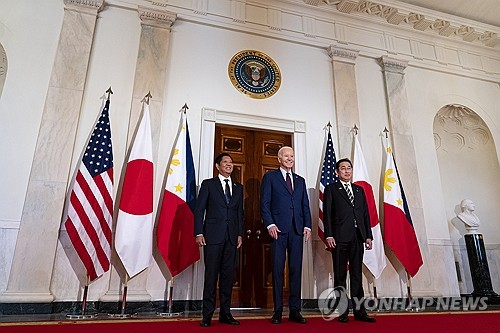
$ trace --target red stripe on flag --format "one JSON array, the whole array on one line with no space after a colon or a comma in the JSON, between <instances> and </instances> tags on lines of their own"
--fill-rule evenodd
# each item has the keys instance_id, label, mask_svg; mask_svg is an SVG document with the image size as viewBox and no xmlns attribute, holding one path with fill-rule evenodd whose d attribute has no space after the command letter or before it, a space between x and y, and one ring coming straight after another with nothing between
<instances>
[{"instance_id":1,"label":"red stripe on flag","mask_svg":"<svg viewBox=\"0 0 500 333\"><path fill-rule=\"evenodd\" d=\"M106 254L101 245L99 236L97 233L80 201L78 199L75 193L72 193L70 197L70 204L72 205L80 220L81 224L85 230L87 236L94 248L99 262L103 268L107 265L109 260ZM78 183L82 189L85 194L86 199L90 202L95 201L95 198L80 172L78 172L77 179ZM78 180L84 180L81 184Z\"/></svg>"},{"instance_id":2,"label":"red stripe on flag","mask_svg":"<svg viewBox=\"0 0 500 333\"><path fill-rule=\"evenodd\" d=\"M200 259L199 248L196 243L194 237L194 216L187 203L174 194L166 190L164 195L157 230L158 244L158 248L170 270L172 276L177 275L195 262Z\"/></svg>"},{"instance_id":3,"label":"red stripe on flag","mask_svg":"<svg viewBox=\"0 0 500 333\"><path fill-rule=\"evenodd\" d=\"M80 237L80 236L74 226L72 221L68 218L65 224L66 229L69 237L77 253L84 265L87 271L87 275L88 275L91 281L98 277L94 266L91 258Z\"/></svg>"},{"instance_id":4,"label":"red stripe on flag","mask_svg":"<svg viewBox=\"0 0 500 333\"><path fill-rule=\"evenodd\" d=\"M112 208L112 199L109 194L101 175L99 175L94 178L95 183L104 199L104 208L96 201L91 201L92 207L97 216L104 235L105 235L107 242L111 244L111 230L107 220L106 221L105 214L106 216L104 209L106 209L109 215L112 216L113 212L109 209L110 205ZM112 174L112 169L110 169L110 170ZM96 213L99 212L99 214Z\"/></svg>"},{"instance_id":5,"label":"red stripe on flag","mask_svg":"<svg viewBox=\"0 0 500 333\"><path fill-rule=\"evenodd\" d=\"M402 210L388 203L384 203L384 219L385 223L384 228L384 237L385 241L390 247L407 271L412 277L418 272L419 268L423 265L423 261L414 229L407 219L406 216Z\"/></svg>"}]
</instances>

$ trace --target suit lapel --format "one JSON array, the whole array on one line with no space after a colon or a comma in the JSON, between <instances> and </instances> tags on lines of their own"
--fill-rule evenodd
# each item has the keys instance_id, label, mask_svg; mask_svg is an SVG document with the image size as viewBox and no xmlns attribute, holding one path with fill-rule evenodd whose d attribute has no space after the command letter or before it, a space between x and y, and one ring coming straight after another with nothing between
<instances>
[{"instance_id":1,"label":"suit lapel","mask_svg":"<svg viewBox=\"0 0 500 333\"><path fill-rule=\"evenodd\" d=\"M357 199L361 193L360 191L360 187L354 184L351 184L352 190L353 188L354 204L356 204L356 202L360 202L359 199Z\"/></svg>"},{"instance_id":2,"label":"suit lapel","mask_svg":"<svg viewBox=\"0 0 500 333\"><path fill-rule=\"evenodd\" d=\"M213 179L215 183L215 186L220 194L224 202L226 201L224 193L221 182L218 176L216 177L213 178Z\"/></svg>"},{"instance_id":3,"label":"suit lapel","mask_svg":"<svg viewBox=\"0 0 500 333\"><path fill-rule=\"evenodd\" d=\"M335 183L335 188L346 201L350 206L353 206L349 199L346 191L343 184L339 181Z\"/></svg>"},{"instance_id":4,"label":"suit lapel","mask_svg":"<svg viewBox=\"0 0 500 333\"><path fill-rule=\"evenodd\" d=\"M281 169L279 169L275 171L280 183L282 184L287 191L288 192L290 193L290 191L289 191L287 186L285 180L281 171Z\"/></svg>"},{"instance_id":5,"label":"suit lapel","mask_svg":"<svg viewBox=\"0 0 500 333\"><path fill-rule=\"evenodd\" d=\"M302 183L300 182L299 177L299 176L292 172L293 184L292 182L293 191L301 191L301 189L300 187Z\"/></svg>"}]
</instances>

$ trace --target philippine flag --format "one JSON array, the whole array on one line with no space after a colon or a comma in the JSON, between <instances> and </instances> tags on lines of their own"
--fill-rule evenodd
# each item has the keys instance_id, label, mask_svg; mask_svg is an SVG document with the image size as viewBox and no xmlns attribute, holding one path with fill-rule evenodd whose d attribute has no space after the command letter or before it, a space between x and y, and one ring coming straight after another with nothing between
<instances>
[{"instance_id":1,"label":"philippine flag","mask_svg":"<svg viewBox=\"0 0 500 333\"><path fill-rule=\"evenodd\" d=\"M421 253L412 222L409 210L392 152L390 145L388 142L386 153L387 157L384 178L384 239L409 274L413 277L418 271L423 264Z\"/></svg>"},{"instance_id":2,"label":"philippine flag","mask_svg":"<svg viewBox=\"0 0 500 333\"><path fill-rule=\"evenodd\" d=\"M195 173L188 126L186 114L182 112L177 138L170 163L167 169L168 174L157 229L157 242L158 248L168 267L173 278L185 269L200 259L200 252L199 247L196 243L194 235L194 212L196 201L196 192Z\"/></svg>"}]
</instances>

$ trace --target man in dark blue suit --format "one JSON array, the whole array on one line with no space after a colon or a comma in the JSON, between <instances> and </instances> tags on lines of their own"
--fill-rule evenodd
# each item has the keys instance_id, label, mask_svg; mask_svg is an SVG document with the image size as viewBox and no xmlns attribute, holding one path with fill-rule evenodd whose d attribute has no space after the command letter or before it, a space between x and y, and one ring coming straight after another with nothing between
<instances>
[{"instance_id":1,"label":"man in dark blue suit","mask_svg":"<svg viewBox=\"0 0 500 333\"><path fill-rule=\"evenodd\" d=\"M242 246L243 226L243 189L242 184L232 181L230 176L233 170L233 161L230 155L226 153L222 153L215 158L215 165L219 173L216 177L204 180L201 185L200 191L197 199L194 217L196 242L200 247L204 246L205 275L203 295L203 302L201 327L210 327L212 317L215 310L217 281L219 278L219 289L220 307L219 322L238 326L240 322L234 319L230 312L231 297L234 277L234 271L237 249Z\"/></svg>"},{"instance_id":2,"label":"man in dark blue suit","mask_svg":"<svg viewBox=\"0 0 500 333\"><path fill-rule=\"evenodd\" d=\"M282 322L283 302L284 268L287 250L288 252L289 276L290 293L289 304L290 313L289 320L300 323L308 322L301 314L301 283L303 248L304 235L306 242L311 236L311 217L306 185L304 179L291 171L294 165L294 152L292 148L284 146L278 151L278 159L280 163L280 169L265 174L262 180L261 189L261 217L272 239L271 246L271 252L273 287L274 313L272 319L272 324L278 324Z\"/></svg>"}]
</instances>

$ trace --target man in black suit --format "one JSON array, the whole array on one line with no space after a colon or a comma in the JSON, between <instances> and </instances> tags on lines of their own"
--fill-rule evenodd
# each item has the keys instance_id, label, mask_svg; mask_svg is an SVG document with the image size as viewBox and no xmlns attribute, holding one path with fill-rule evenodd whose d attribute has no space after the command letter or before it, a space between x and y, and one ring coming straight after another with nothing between
<instances>
[{"instance_id":1,"label":"man in black suit","mask_svg":"<svg viewBox=\"0 0 500 333\"><path fill-rule=\"evenodd\" d=\"M278 324L282 322L284 270L287 250L288 252L289 276L290 293L289 304L290 311L289 320L300 323L308 322L301 314L301 283L303 248L303 239L308 240L311 234L311 217L306 185L304 179L291 171L294 164L294 153L292 147L282 147L278 153L278 159L280 163L280 169L265 174L262 180L261 189L261 216L271 238L271 254L273 286L274 313L272 319L272 324Z\"/></svg>"},{"instance_id":2,"label":"man in black suit","mask_svg":"<svg viewBox=\"0 0 500 333\"><path fill-rule=\"evenodd\" d=\"M215 165L219 174L215 177L202 182L195 209L195 231L196 241L199 246L204 246L205 276L204 281L202 319L200 326L205 327L210 326L212 317L215 310L217 281L219 278L219 289L220 307L219 322L238 326L240 322L234 319L230 312L231 297L233 284L235 263L237 250L242 245L243 227L243 189L242 184L232 181L230 176L233 170L233 161L230 155L226 153L222 153L215 158Z\"/></svg>"},{"instance_id":3,"label":"man in black suit","mask_svg":"<svg viewBox=\"0 0 500 333\"><path fill-rule=\"evenodd\" d=\"M369 213L365 195L362 187L351 183L352 175L352 164L349 159L345 158L336 162L335 171L340 180L326 186L324 193L324 205L323 209L324 219L324 234L327 244L332 251L334 274L334 287L341 287L346 288L347 266L349 264L350 284L350 292L353 304L354 319L367 322L375 322L375 318L369 317L363 305L364 292L362 285L362 264L364 249L372 250L372 234ZM337 319L343 323L348 322L348 309L343 313Z\"/></svg>"}]
</instances>

